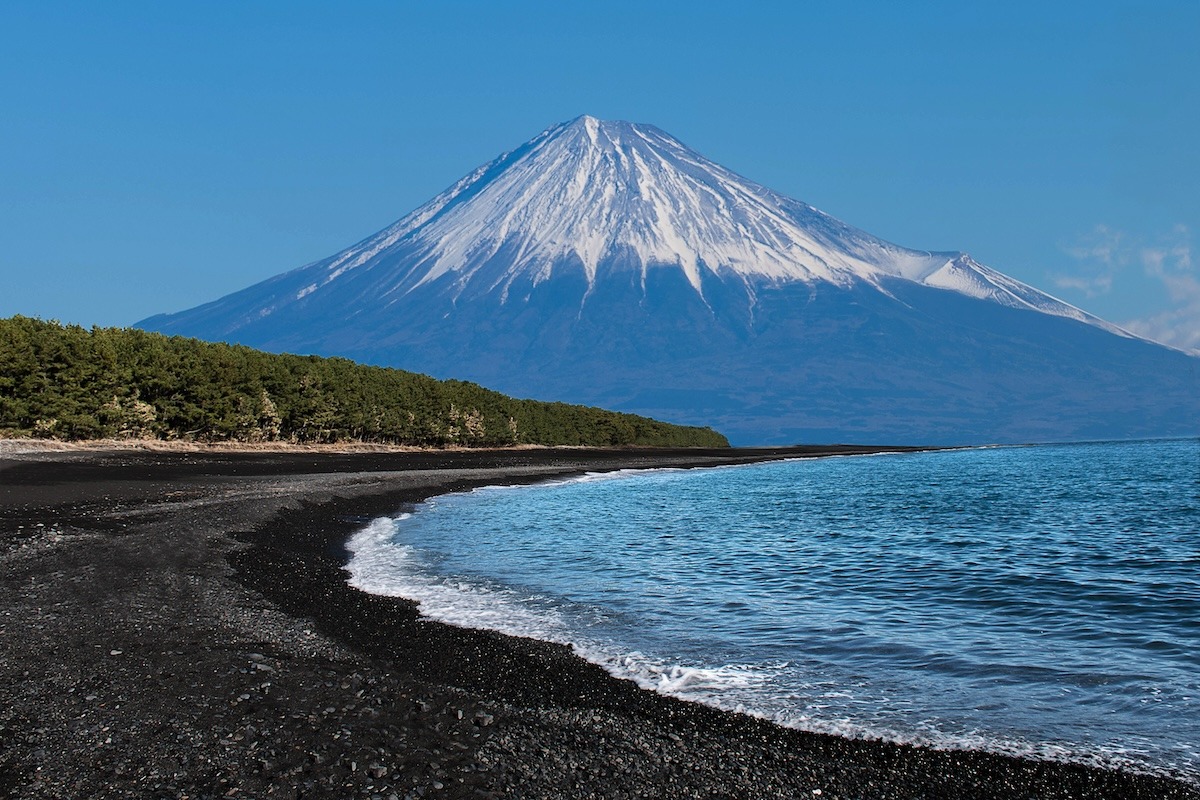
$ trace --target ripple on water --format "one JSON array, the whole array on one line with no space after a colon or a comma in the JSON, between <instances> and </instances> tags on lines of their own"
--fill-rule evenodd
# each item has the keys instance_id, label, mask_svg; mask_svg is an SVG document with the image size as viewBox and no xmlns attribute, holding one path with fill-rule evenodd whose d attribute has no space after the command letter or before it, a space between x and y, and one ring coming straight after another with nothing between
<instances>
[{"instance_id":1,"label":"ripple on water","mask_svg":"<svg viewBox=\"0 0 1200 800\"><path fill-rule=\"evenodd\" d=\"M805 729L1175 771L1197 781L1200 772L1200 516L1195 465L1200 462L1200 440L1008 448L787 462L717 470L625 472L518 489L484 490L436 498L396 521L376 521L352 541L351 581L370 591L415 597L425 613L445 621L569 643L585 656L644 686L762 715Z\"/></svg>"}]
</instances>

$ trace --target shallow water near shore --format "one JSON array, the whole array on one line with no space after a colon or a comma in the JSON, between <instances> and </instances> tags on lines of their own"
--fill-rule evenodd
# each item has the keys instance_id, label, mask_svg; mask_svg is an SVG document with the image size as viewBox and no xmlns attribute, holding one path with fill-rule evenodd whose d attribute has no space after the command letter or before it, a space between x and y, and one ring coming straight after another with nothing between
<instances>
[{"instance_id":1,"label":"shallow water near shore","mask_svg":"<svg viewBox=\"0 0 1200 800\"><path fill-rule=\"evenodd\" d=\"M662 470L608 473L528 487L496 487L434 498L395 519L378 519L351 539L350 582L366 591L416 598L426 615L449 623L572 644L580 654L646 686L809 730L1014 753L1165 772L1200 783L1200 439L983 449L792 461L701 470Z\"/></svg>"}]
</instances>

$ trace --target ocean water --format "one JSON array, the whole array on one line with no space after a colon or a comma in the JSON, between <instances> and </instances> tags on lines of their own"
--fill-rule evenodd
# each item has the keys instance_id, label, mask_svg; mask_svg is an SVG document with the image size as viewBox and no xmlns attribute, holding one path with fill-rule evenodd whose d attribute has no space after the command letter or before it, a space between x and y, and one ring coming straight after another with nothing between
<instances>
[{"instance_id":1,"label":"ocean water","mask_svg":"<svg viewBox=\"0 0 1200 800\"><path fill-rule=\"evenodd\" d=\"M957 748L973 748L1169 773L1200 783L1200 439L998 448L792 461L714 469L619 472L520 488L491 488L437 497L392 519L378 519L351 539L350 582L366 591L416 598L425 614L447 622L571 644L582 655L644 686L809 730Z\"/></svg>"}]
</instances>

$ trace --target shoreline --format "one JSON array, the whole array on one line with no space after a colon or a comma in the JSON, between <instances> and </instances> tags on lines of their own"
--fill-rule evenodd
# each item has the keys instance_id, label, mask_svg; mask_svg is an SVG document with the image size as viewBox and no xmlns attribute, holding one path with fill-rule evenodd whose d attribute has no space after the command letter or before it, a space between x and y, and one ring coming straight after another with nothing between
<instances>
[{"instance_id":1,"label":"shoreline","mask_svg":"<svg viewBox=\"0 0 1200 800\"><path fill-rule=\"evenodd\" d=\"M421 616L413 602L362 593L346 583L346 539L373 517L388 516L436 494L626 468L691 467L879 450L871 447L697 451L553 449L355 453L228 453L100 451L7 455L0 449L1 582L11 601L0 634L1 719L0 796L43 797L79 795L254 796L633 797L1200 797L1200 788L1166 778L965 750L948 751L807 733L645 690L616 678L560 645L436 623Z\"/></svg>"},{"instance_id":2,"label":"shoreline","mask_svg":"<svg viewBox=\"0 0 1200 800\"><path fill-rule=\"evenodd\" d=\"M541 451L553 453L616 454L644 454L657 457L729 458L741 462L751 458L817 457L842 454L878 454L896 452L916 452L964 448L972 445L953 445L945 446L826 444L822 445L756 446L716 448L628 445L613 447L598 447L586 445L555 445L523 444L489 447L450 446L444 447L427 447L352 441L333 443L304 443L284 441L220 441L206 442L186 440L138 439L133 438L68 440L33 438L0 438L0 457L63 452L143 453L147 452L221 454L299 454L414 453L437 454L470 453L518 453L526 451ZM987 447L1009 445L981 445Z\"/></svg>"},{"instance_id":3,"label":"shoreline","mask_svg":"<svg viewBox=\"0 0 1200 800\"><path fill-rule=\"evenodd\" d=\"M417 603L423 617L453 627L492 631L502 635L567 646L576 657L600 667L616 679L631 682L646 691L772 722L780 727L850 739L866 739L946 751L978 751L1026 759L1072 764L1180 779L1200 788L1200 772L1158 765L1146 757L1136 758L1118 744L1090 748L1080 743L1046 742L1038 739L904 730L890 725L887 731L827 716L810 722L797 713L771 704L779 695L774 693L766 700L741 694L725 694L721 684L728 679L735 692L739 681L755 674L739 663L688 663L662 656L662 649L653 651L627 643L614 647L612 642L568 626L567 632L546 625L543 611L527 612L521 603L531 598L529 587L503 589L497 598L491 580L484 577L484 588L468 580L469 588L450 586L450 601L443 600L445 588L440 582L446 569L400 563L392 565L401 571L399 582L412 588L400 589L386 579L393 574L363 565L354 569L355 559L365 554L368 561L381 557L379 551L406 522L394 526L397 515L380 517L355 527L347 539L348 559L344 566L351 586L365 592ZM602 472L537 482L521 488L556 487L577 480L589 482L613 477L630 478L649 473L737 469L747 464L687 468L651 467ZM406 520L423 514L426 502L493 489L514 488L502 482L429 498L406 509L399 517ZM892 455L891 452L853 455L831 455L822 458L861 458ZM480 587L487 599L480 605L472 601ZM688 684L697 675L702 683L697 691ZM425 594L429 577L433 579L433 594ZM487 524L477 512L469 518ZM519 597L514 603L508 596L514 589ZM720 675L729 669L732 679Z\"/></svg>"}]
</instances>

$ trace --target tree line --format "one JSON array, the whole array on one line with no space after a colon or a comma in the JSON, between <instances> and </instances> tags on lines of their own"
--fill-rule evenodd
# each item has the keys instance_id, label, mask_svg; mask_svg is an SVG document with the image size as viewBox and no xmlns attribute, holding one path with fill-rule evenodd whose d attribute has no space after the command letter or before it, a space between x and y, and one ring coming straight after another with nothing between
<instances>
[{"instance_id":1,"label":"tree line","mask_svg":"<svg viewBox=\"0 0 1200 800\"><path fill-rule=\"evenodd\" d=\"M361 442L434 447L455 446L481 447L523 444L610 446L729 446L726 438L708 428L677 426L639 416L575 405L514 399L469 382L439 380L402 370L360 365L343 358L270 354L245 347L120 328L85 328L19 316L0 320L0 436L80 440L102 438L142 438L167 440L318 443Z\"/></svg>"}]
</instances>

